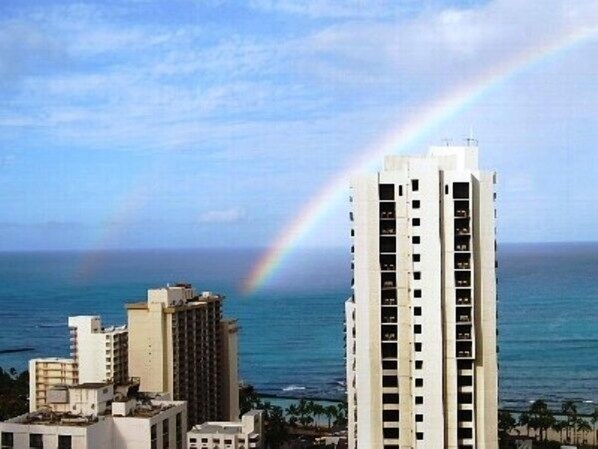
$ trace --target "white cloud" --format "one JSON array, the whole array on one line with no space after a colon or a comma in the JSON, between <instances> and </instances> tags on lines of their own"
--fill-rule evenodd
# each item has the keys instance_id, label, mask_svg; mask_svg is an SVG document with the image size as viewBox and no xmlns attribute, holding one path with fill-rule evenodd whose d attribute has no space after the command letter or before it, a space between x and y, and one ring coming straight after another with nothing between
<instances>
[{"instance_id":1,"label":"white cloud","mask_svg":"<svg viewBox=\"0 0 598 449\"><path fill-rule=\"evenodd\" d=\"M231 209L216 210L208 211L201 214L199 218L199 222L205 224L230 224L237 223L243 221L247 219L247 214L245 210L241 208L229 208Z\"/></svg>"}]
</instances>

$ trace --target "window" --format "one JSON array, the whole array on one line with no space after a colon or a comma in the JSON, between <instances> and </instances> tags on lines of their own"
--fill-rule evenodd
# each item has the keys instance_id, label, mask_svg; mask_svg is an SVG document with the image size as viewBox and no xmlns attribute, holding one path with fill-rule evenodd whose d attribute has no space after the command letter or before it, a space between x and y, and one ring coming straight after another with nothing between
<instances>
[{"instance_id":1,"label":"window","mask_svg":"<svg viewBox=\"0 0 598 449\"><path fill-rule=\"evenodd\" d=\"M157 427L155 424L151 426L151 434L150 432L151 438L151 449L157 449Z\"/></svg>"},{"instance_id":2,"label":"window","mask_svg":"<svg viewBox=\"0 0 598 449\"><path fill-rule=\"evenodd\" d=\"M418 422L423 422L424 420L423 414L416 414L415 417L415 421Z\"/></svg>"},{"instance_id":3,"label":"window","mask_svg":"<svg viewBox=\"0 0 598 449\"><path fill-rule=\"evenodd\" d=\"M399 411L397 410L383 410L383 421L390 422L395 422L399 421Z\"/></svg>"},{"instance_id":4,"label":"window","mask_svg":"<svg viewBox=\"0 0 598 449\"><path fill-rule=\"evenodd\" d=\"M421 272L417 271L413 273L414 280L421 280Z\"/></svg>"},{"instance_id":5,"label":"window","mask_svg":"<svg viewBox=\"0 0 598 449\"><path fill-rule=\"evenodd\" d=\"M384 369L397 369L397 361L388 360L384 360L382 363L383 370Z\"/></svg>"},{"instance_id":6,"label":"window","mask_svg":"<svg viewBox=\"0 0 598 449\"><path fill-rule=\"evenodd\" d=\"M418 191L419 189L419 180L415 179L414 178L411 182L412 191Z\"/></svg>"},{"instance_id":7,"label":"window","mask_svg":"<svg viewBox=\"0 0 598 449\"><path fill-rule=\"evenodd\" d=\"M165 449L169 449L170 445L169 444L169 420L167 419L162 422L162 448Z\"/></svg>"},{"instance_id":8,"label":"window","mask_svg":"<svg viewBox=\"0 0 598 449\"><path fill-rule=\"evenodd\" d=\"M412 221L412 225L415 226L420 226L421 222L420 218L413 218Z\"/></svg>"},{"instance_id":9,"label":"window","mask_svg":"<svg viewBox=\"0 0 598 449\"><path fill-rule=\"evenodd\" d=\"M176 428L176 443L177 449L182 449L183 442L182 421L182 413L178 413L175 418L176 420L175 424Z\"/></svg>"},{"instance_id":10,"label":"window","mask_svg":"<svg viewBox=\"0 0 598 449\"><path fill-rule=\"evenodd\" d=\"M418 440L422 440L424 439L424 435L423 432L416 432L416 439Z\"/></svg>"},{"instance_id":11,"label":"window","mask_svg":"<svg viewBox=\"0 0 598 449\"><path fill-rule=\"evenodd\" d=\"M422 350L422 343L420 342L416 342L414 346L415 346L415 352L421 352Z\"/></svg>"},{"instance_id":12,"label":"window","mask_svg":"<svg viewBox=\"0 0 598 449\"><path fill-rule=\"evenodd\" d=\"M423 379L421 378L416 378L415 381L415 386L418 387L423 387Z\"/></svg>"},{"instance_id":13,"label":"window","mask_svg":"<svg viewBox=\"0 0 598 449\"><path fill-rule=\"evenodd\" d=\"M43 435L41 434L30 434L30 448L33 449L43 449Z\"/></svg>"},{"instance_id":14,"label":"window","mask_svg":"<svg viewBox=\"0 0 598 449\"><path fill-rule=\"evenodd\" d=\"M421 255L419 254L413 254L413 261L416 262L420 262L421 260Z\"/></svg>"},{"instance_id":15,"label":"window","mask_svg":"<svg viewBox=\"0 0 598 449\"><path fill-rule=\"evenodd\" d=\"M402 196L403 194L403 186L401 185L400 184L398 188L399 196Z\"/></svg>"},{"instance_id":16,"label":"window","mask_svg":"<svg viewBox=\"0 0 598 449\"><path fill-rule=\"evenodd\" d=\"M399 429L397 428L384 428L383 431L383 437L386 439L398 439L399 437Z\"/></svg>"},{"instance_id":17,"label":"window","mask_svg":"<svg viewBox=\"0 0 598 449\"><path fill-rule=\"evenodd\" d=\"M415 404L420 405L424 403L423 396L416 396L415 399Z\"/></svg>"},{"instance_id":18,"label":"window","mask_svg":"<svg viewBox=\"0 0 598 449\"><path fill-rule=\"evenodd\" d=\"M394 200L394 185L392 184L380 184L379 187L379 196L380 200L390 200L390 201Z\"/></svg>"},{"instance_id":19,"label":"window","mask_svg":"<svg viewBox=\"0 0 598 449\"><path fill-rule=\"evenodd\" d=\"M449 192L449 186L447 185L445 185L445 194L447 194L448 196Z\"/></svg>"},{"instance_id":20,"label":"window","mask_svg":"<svg viewBox=\"0 0 598 449\"><path fill-rule=\"evenodd\" d=\"M419 324L415 324L414 327L414 333L417 334L421 334L422 330L422 326Z\"/></svg>"},{"instance_id":21,"label":"window","mask_svg":"<svg viewBox=\"0 0 598 449\"><path fill-rule=\"evenodd\" d=\"M383 376L383 387L397 387L398 385L398 378L395 376Z\"/></svg>"},{"instance_id":22,"label":"window","mask_svg":"<svg viewBox=\"0 0 598 449\"><path fill-rule=\"evenodd\" d=\"M0 439L2 449L12 449L14 446L14 434L10 432L2 432L1 435L1 441Z\"/></svg>"},{"instance_id":23,"label":"window","mask_svg":"<svg viewBox=\"0 0 598 449\"><path fill-rule=\"evenodd\" d=\"M421 360L416 360L415 363L415 369L419 370L423 369L423 361Z\"/></svg>"},{"instance_id":24,"label":"window","mask_svg":"<svg viewBox=\"0 0 598 449\"><path fill-rule=\"evenodd\" d=\"M70 435L59 435L58 438L58 449L72 449L72 436Z\"/></svg>"},{"instance_id":25,"label":"window","mask_svg":"<svg viewBox=\"0 0 598 449\"><path fill-rule=\"evenodd\" d=\"M414 292L414 297L417 298L421 298L422 296L422 290L420 289L415 289Z\"/></svg>"},{"instance_id":26,"label":"window","mask_svg":"<svg viewBox=\"0 0 598 449\"><path fill-rule=\"evenodd\" d=\"M422 311L421 307L417 306L418 307L414 307L414 315L416 316L420 316L422 315Z\"/></svg>"},{"instance_id":27,"label":"window","mask_svg":"<svg viewBox=\"0 0 598 449\"><path fill-rule=\"evenodd\" d=\"M415 244L420 244L421 241L420 236L413 236L412 239L412 243Z\"/></svg>"},{"instance_id":28,"label":"window","mask_svg":"<svg viewBox=\"0 0 598 449\"><path fill-rule=\"evenodd\" d=\"M419 209L421 205L420 204L420 200L413 200L412 203L412 208L415 209Z\"/></svg>"},{"instance_id":29,"label":"window","mask_svg":"<svg viewBox=\"0 0 598 449\"><path fill-rule=\"evenodd\" d=\"M399 402L399 396L398 394L388 393L384 393L382 396L383 403L386 404L398 404Z\"/></svg>"}]
</instances>

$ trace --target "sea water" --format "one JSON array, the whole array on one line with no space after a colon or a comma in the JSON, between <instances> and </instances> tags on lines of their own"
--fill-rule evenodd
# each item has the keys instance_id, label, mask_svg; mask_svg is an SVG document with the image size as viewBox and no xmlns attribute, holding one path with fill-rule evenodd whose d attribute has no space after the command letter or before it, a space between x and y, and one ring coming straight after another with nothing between
<instances>
[{"instance_id":1,"label":"sea water","mask_svg":"<svg viewBox=\"0 0 598 449\"><path fill-rule=\"evenodd\" d=\"M190 282L198 289L225 294L224 316L238 318L240 327L240 377L261 392L273 395L338 399L344 396L344 343L343 336L344 302L350 295L350 256L346 249L314 249L291 253L266 285L250 293L241 292L242 281L262 252L254 249L204 249L200 250L164 250L77 252L0 253L0 367L26 369L28 358L69 355L67 316L79 314L100 314L105 325L126 323L125 302L145 300L146 289L176 282ZM500 403L505 408L523 408L533 399L543 398L555 406L564 399L580 401L580 407L593 408L592 401L598 402L598 244L499 244L499 325ZM3 350L33 348L29 352L2 353Z\"/></svg>"}]
</instances>

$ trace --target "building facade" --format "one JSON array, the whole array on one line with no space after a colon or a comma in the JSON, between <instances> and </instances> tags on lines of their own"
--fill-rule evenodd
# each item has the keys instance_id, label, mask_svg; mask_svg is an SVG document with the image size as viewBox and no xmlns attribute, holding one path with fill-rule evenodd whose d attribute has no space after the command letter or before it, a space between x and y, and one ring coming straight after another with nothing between
<instances>
[{"instance_id":1,"label":"building facade","mask_svg":"<svg viewBox=\"0 0 598 449\"><path fill-rule=\"evenodd\" d=\"M102 328L100 316L76 316L68 318L68 324L70 332L70 338L71 356L77 364L79 382L83 383L102 382L127 383L128 379L128 332L126 326L114 326Z\"/></svg>"},{"instance_id":2,"label":"building facade","mask_svg":"<svg viewBox=\"0 0 598 449\"><path fill-rule=\"evenodd\" d=\"M140 379L141 390L149 392L169 392L175 400L185 400L188 404L188 415L190 425L212 420L223 420L233 408L238 407L238 396L230 397L231 384L236 382L236 326L224 325L222 319L221 304L224 297L206 291L198 295L189 284L178 284L148 291L147 302L127 304L129 336L129 373L131 377ZM235 360L234 369L226 364L228 360Z\"/></svg>"},{"instance_id":3,"label":"building facade","mask_svg":"<svg viewBox=\"0 0 598 449\"><path fill-rule=\"evenodd\" d=\"M46 406L47 394L48 389L60 385L76 385L79 381L78 376L77 365L74 359L50 357L46 358L31 359L29 362L29 408L32 413L41 408Z\"/></svg>"},{"instance_id":4,"label":"building facade","mask_svg":"<svg viewBox=\"0 0 598 449\"><path fill-rule=\"evenodd\" d=\"M27 414L0 423L0 447L6 449L186 449L186 403L179 401L151 400L143 400L116 393L113 384L95 383L66 387L51 388L46 409Z\"/></svg>"},{"instance_id":5,"label":"building facade","mask_svg":"<svg viewBox=\"0 0 598 449\"><path fill-rule=\"evenodd\" d=\"M494 173L479 170L477 146L452 147L431 147L429 154L423 157L388 156L380 173L355 179L352 184L353 294L346 304L346 333L349 439L350 449L401 449L412 448L497 449L497 379Z\"/></svg>"},{"instance_id":6,"label":"building facade","mask_svg":"<svg viewBox=\"0 0 598 449\"><path fill-rule=\"evenodd\" d=\"M263 449L264 417L264 412L260 410L253 410L244 414L241 419L229 422L207 422L193 427L187 434L187 447L190 449L216 449L220 448L233 449Z\"/></svg>"}]
</instances>

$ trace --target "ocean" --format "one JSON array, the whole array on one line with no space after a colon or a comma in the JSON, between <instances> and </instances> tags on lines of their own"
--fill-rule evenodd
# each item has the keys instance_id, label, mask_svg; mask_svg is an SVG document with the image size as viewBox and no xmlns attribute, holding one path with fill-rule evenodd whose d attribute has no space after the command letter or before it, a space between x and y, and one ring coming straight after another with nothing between
<instances>
[{"instance_id":1,"label":"ocean","mask_svg":"<svg viewBox=\"0 0 598 449\"><path fill-rule=\"evenodd\" d=\"M344 393L343 303L350 294L350 255L347 249L313 249L293 253L269 285L249 295L241 294L240 283L261 253L255 249L204 249L200 250L164 250L81 252L42 252L0 253L0 367L26 369L29 357L68 356L67 316L78 314L100 314L105 325L126 323L125 302L144 300L148 288L161 286L169 282L190 282L198 289L225 294L224 315L238 319L240 327L240 377L260 392L273 395L341 399ZM503 408L520 409L539 397L556 406L564 399L579 401L581 410L593 408L598 402L598 243L570 244L499 244L499 327L500 403ZM33 348L27 352L9 353L4 351L18 348Z\"/></svg>"}]
</instances>

